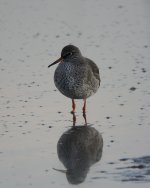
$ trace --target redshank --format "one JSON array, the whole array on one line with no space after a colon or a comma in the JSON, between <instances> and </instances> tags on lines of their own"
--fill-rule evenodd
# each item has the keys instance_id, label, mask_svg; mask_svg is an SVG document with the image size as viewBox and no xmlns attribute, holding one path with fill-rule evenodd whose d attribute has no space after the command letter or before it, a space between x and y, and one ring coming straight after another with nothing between
<instances>
[{"instance_id":1,"label":"redshank","mask_svg":"<svg viewBox=\"0 0 150 188\"><path fill-rule=\"evenodd\" d=\"M99 70L96 64L91 60L81 55L80 49L73 45L67 45L62 49L61 53L61 57L53 63L48 66L49 67L56 64L56 63L60 63L59 64L56 69L54 75L54 82L58 90L64 95L72 99L72 113L74 113L76 107L74 99L82 99L84 100L84 104L82 109L84 115L86 111L86 99L95 93L96 93L100 85L100 79Z\"/></svg>"}]
</instances>

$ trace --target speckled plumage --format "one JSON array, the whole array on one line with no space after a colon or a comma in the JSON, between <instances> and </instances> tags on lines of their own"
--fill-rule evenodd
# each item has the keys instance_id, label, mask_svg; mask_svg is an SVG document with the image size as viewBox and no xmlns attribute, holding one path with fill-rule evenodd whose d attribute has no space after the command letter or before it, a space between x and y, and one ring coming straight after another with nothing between
<instances>
[{"instance_id":1,"label":"speckled plumage","mask_svg":"<svg viewBox=\"0 0 150 188\"><path fill-rule=\"evenodd\" d=\"M72 99L85 99L96 93L100 85L100 81L99 72L98 68L94 62L87 58L86 58L79 54L77 54L77 56L70 58L62 60L62 61L58 66L55 71L54 78L55 85L62 94Z\"/></svg>"},{"instance_id":2,"label":"speckled plumage","mask_svg":"<svg viewBox=\"0 0 150 188\"><path fill-rule=\"evenodd\" d=\"M68 45L63 48L61 53L61 57L53 63L48 66L49 67L57 63L59 63L59 64L55 71L54 77L54 81L56 86L61 93L67 97L71 98L72 100L72 111L74 114L75 110L75 104L74 99L83 99L84 101L83 112L85 115L86 109L86 99L95 93L96 93L100 85L100 79L99 70L96 64L91 60L83 56L82 55L79 49L75 46L71 45ZM86 116L84 116L85 120L85 124L86 122Z\"/></svg>"}]
</instances>

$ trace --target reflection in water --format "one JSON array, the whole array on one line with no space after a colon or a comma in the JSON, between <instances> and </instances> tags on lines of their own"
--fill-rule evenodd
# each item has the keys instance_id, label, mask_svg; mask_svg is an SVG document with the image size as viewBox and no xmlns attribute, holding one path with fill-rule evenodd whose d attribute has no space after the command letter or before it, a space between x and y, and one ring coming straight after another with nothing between
<instances>
[{"instance_id":1,"label":"reflection in water","mask_svg":"<svg viewBox=\"0 0 150 188\"><path fill-rule=\"evenodd\" d=\"M85 179L89 170L90 166L97 162L101 159L102 153L103 144L103 140L101 135L95 128L87 126L76 126L78 127L73 127L64 133L60 138L57 144L57 150L58 156L61 162L63 163L67 170L66 171L66 176L70 184L77 184L82 183Z\"/></svg>"},{"instance_id":2,"label":"reflection in water","mask_svg":"<svg viewBox=\"0 0 150 188\"><path fill-rule=\"evenodd\" d=\"M71 112L73 116L73 126L77 125L76 124L76 117L75 112ZM86 114L87 113L83 112L83 116L85 123L85 125L87 125L87 121Z\"/></svg>"}]
</instances>

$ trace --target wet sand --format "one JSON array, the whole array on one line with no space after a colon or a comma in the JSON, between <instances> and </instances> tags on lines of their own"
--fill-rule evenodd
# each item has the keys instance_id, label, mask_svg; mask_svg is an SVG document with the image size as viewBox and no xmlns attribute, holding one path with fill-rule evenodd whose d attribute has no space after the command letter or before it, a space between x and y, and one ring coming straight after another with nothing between
<instances>
[{"instance_id":1,"label":"wet sand","mask_svg":"<svg viewBox=\"0 0 150 188\"><path fill-rule=\"evenodd\" d=\"M0 52L0 187L4 188L53 187L71 187L76 184L80 187L113 187L118 188L122 187L143 188L150 187L150 139L149 135L150 129L150 73L150 6L150 2L146 0L119 1L121 0L91 1L87 0L69 1L65 0L59 1L38 0L36 1L2 0L0 8L0 35L1 41ZM85 134L80 131L84 125L84 119L82 115L82 109L83 101L77 100L76 121L76 130L72 132L73 119L71 112L71 100L65 97L56 90L53 80L55 66L48 70L47 66L59 57L62 47L70 43L78 46L83 54L96 62L100 69L101 79L101 86L98 92L87 101L87 115L88 127L85 127ZM67 155L57 152L61 140L65 151L73 155ZM70 139L70 134L74 150L67 145ZM67 142L61 139L64 134ZM87 148L87 143L94 143L91 145Z\"/></svg>"}]
</instances>

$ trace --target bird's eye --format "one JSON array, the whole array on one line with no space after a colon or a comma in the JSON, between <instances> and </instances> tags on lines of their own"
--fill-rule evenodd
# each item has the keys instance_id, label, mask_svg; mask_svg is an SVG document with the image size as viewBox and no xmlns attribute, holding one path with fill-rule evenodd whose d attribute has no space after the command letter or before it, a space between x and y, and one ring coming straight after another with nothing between
<instances>
[{"instance_id":1,"label":"bird's eye","mask_svg":"<svg viewBox=\"0 0 150 188\"><path fill-rule=\"evenodd\" d=\"M72 56L73 54L73 52L69 52L65 54L64 53L63 58L69 57L67 56Z\"/></svg>"},{"instance_id":2,"label":"bird's eye","mask_svg":"<svg viewBox=\"0 0 150 188\"><path fill-rule=\"evenodd\" d=\"M73 53L72 52L68 52L66 55L66 57L71 56L72 56Z\"/></svg>"}]
</instances>

